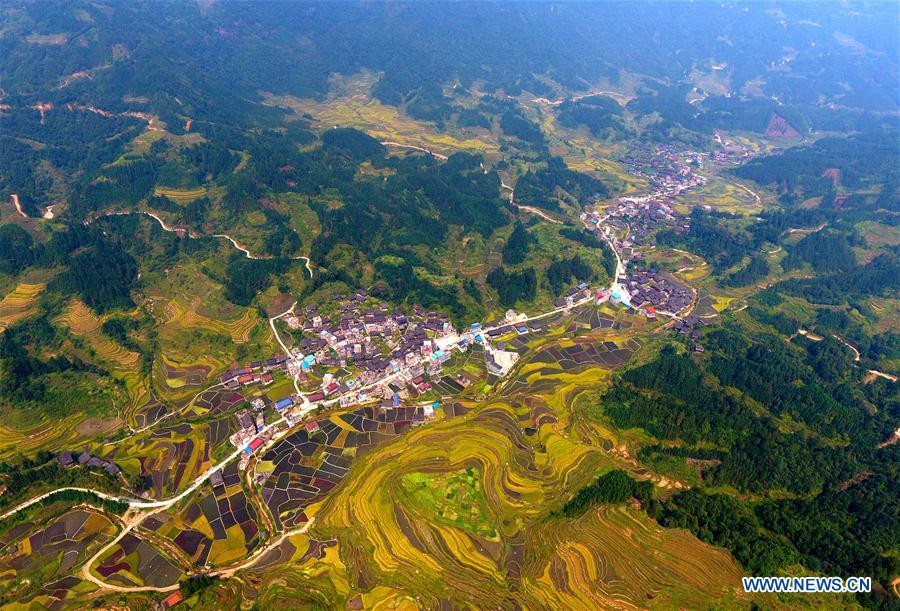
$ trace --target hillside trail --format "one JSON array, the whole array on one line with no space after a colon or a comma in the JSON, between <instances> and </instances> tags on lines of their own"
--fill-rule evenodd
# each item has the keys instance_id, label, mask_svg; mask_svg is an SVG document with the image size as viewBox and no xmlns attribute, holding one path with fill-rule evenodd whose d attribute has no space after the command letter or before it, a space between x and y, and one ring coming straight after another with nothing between
<instances>
[{"instance_id":1,"label":"hillside trail","mask_svg":"<svg viewBox=\"0 0 900 611\"><path fill-rule=\"evenodd\" d=\"M152 211L136 210L138 211L125 211L107 212L93 219L111 216L118 216L138 214L142 214L150 217L156 220L163 230L196 239L207 237L213 237L227 240L238 250L242 252L248 259L255 260L274 260L276 257L269 255L256 255L252 253L244 246L232 237L226 234L213 234L206 236L197 233L184 228L174 227L167 225L161 217ZM314 274L309 257L301 256L288 257L292 260L303 260L307 271L312 279ZM93 221L86 221L87 224Z\"/></svg>"}]
</instances>

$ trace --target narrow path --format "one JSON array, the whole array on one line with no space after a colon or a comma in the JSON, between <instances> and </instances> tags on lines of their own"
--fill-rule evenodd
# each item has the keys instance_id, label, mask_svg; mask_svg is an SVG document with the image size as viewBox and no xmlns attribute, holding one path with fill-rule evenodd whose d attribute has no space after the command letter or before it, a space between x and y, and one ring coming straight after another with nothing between
<instances>
[{"instance_id":1,"label":"narrow path","mask_svg":"<svg viewBox=\"0 0 900 611\"><path fill-rule=\"evenodd\" d=\"M196 233L185 228L174 227L167 225L163 219L157 214L151 211L137 210L139 211L127 211L107 212L85 223L88 224L99 218L111 216L118 216L140 214L146 215L156 220L163 230L192 238L214 237L227 240L238 250L242 252L248 259L257 260L272 260L277 257L266 255L261 256L253 254L245 247L238 242L232 237L226 234L213 234L210 236L205 236ZM292 260L303 260L307 271L312 279L314 273L309 258L304 256L288 257Z\"/></svg>"},{"instance_id":2,"label":"narrow path","mask_svg":"<svg viewBox=\"0 0 900 611\"><path fill-rule=\"evenodd\" d=\"M285 539L298 534L304 534L311 528L315 521L315 515L300 528L282 532L279 536L260 548L244 561L235 566L212 571L210 574L214 576L227 578L232 576L238 571L251 567L257 563L267 552L281 544Z\"/></svg>"},{"instance_id":3,"label":"narrow path","mask_svg":"<svg viewBox=\"0 0 900 611\"><path fill-rule=\"evenodd\" d=\"M563 224L562 222L550 216L543 211L535 207L526 205L520 205L514 201L514 188L505 184L501 179L501 189L506 189L510 191L509 198L509 203L515 207L532 213L554 224Z\"/></svg>"},{"instance_id":4,"label":"narrow path","mask_svg":"<svg viewBox=\"0 0 900 611\"><path fill-rule=\"evenodd\" d=\"M13 204L16 210L20 216L27 219L28 215L25 213L20 201L18 194L11 194L10 196Z\"/></svg>"},{"instance_id":5,"label":"narrow path","mask_svg":"<svg viewBox=\"0 0 900 611\"><path fill-rule=\"evenodd\" d=\"M825 227L827 223L823 222L817 227L812 229L804 228L792 228L788 229L788 234L801 233L805 234L814 233L820 231Z\"/></svg>"},{"instance_id":6,"label":"narrow path","mask_svg":"<svg viewBox=\"0 0 900 611\"><path fill-rule=\"evenodd\" d=\"M762 204L760 196L755 192L746 186L737 182L733 182L737 187L747 192L753 196L758 204Z\"/></svg>"},{"instance_id":7,"label":"narrow path","mask_svg":"<svg viewBox=\"0 0 900 611\"><path fill-rule=\"evenodd\" d=\"M116 537L100 549L82 565L81 572L82 577L102 589L125 593L130 592L169 592L179 589L180 585L176 583L169 586L121 586L106 582L98 578L91 572L90 567L108 550L117 544L139 524L146 516L136 514L125 519L125 525Z\"/></svg>"},{"instance_id":8,"label":"narrow path","mask_svg":"<svg viewBox=\"0 0 900 611\"><path fill-rule=\"evenodd\" d=\"M289 357L291 356L291 352L289 348L282 340L275 325L275 321L283 317L289 313L293 312L298 302L296 300L286 311L276 316L269 318L269 324L277 342L283 350L285 355ZM310 407L309 401L306 396L301 390L299 386L299 374L295 374L293 377L293 382L296 393L303 398L306 407Z\"/></svg>"},{"instance_id":9,"label":"narrow path","mask_svg":"<svg viewBox=\"0 0 900 611\"><path fill-rule=\"evenodd\" d=\"M439 160L447 161L448 157L440 153L436 153L429 149L420 146L405 144L393 141L383 141L379 143L385 146L389 146L415 150L424 152Z\"/></svg>"},{"instance_id":10,"label":"narrow path","mask_svg":"<svg viewBox=\"0 0 900 611\"><path fill-rule=\"evenodd\" d=\"M860 351L854 346L842 337L836 334L832 334L832 337L839 341L851 350L854 354L854 361L858 363L861 359Z\"/></svg>"}]
</instances>

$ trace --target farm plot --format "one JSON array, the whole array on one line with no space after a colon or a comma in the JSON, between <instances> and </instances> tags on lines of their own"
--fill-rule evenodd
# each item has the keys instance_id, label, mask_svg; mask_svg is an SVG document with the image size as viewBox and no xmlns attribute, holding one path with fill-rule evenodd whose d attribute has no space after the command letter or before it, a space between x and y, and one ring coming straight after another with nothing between
<instances>
[{"instance_id":1,"label":"farm plot","mask_svg":"<svg viewBox=\"0 0 900 611\"><path fill-rule=\"evenodd\" d=\"M259 543L258 517L241 484L241 477L236 463L232 462L221 470L221 482L217 479L199 495L195 496L188 505L174 514L170 514L164 523L147 525L160 535L168 538L198 566L227 564L250 554Z\"/></svg>"},{"instance_id":2,"label":"farm plot","mask_svg":"<svg viewBox=\"0 0 900 611\"><path fill-rule=\"evenodd\" d=\"M212 388L205 391L198 396L191 407L185 414L189 418L204 416L213 416L228 413L237 405L244 402L245 398L240 393L222 388Z\"/></svg>"},{"instance_id":3,"label":"farm plot","mask_svg":"<svg viewBox=\"0 0 900 611\"><path fill-rule=\"evenodd\" d=\"M243 343L249 341L252 329L260 321L254 309L234 306L230 308L212 308L205 306L202 298L196 297L187 304L183 304L180 298L172 299L166 306L167 324L209 331L229 336L234 343Z\"/></svg>"},{"instance_id":4,"label":"farm plot","mask_svg":"<svg viewBox=\"0 0 900 611\"><path fill-rule=\"evenodd\" d=\"M0 330L28 317L36 312L35 306L40 295L47 285L41 283L33 284L19 283L15 289L0 300Z\"/></svg>"},{"instance_id":5,"label":"farm plot","mask_svg":"<svg viewBox=\"0 0 900 611\"><path fill-rule=\"evenodd\" d=\"M402 476L400 488L405 494L405 503L413 507L421 514L428 514L437 519L475 535L493 539L497 536L495 528L488 519L490 515L487 507L482 488L482 478L480 472L474 467L468 467L464 470L445 472L414 472Z\"/></svg>"},{"instance_id":6,"label":"farm plot","mask_svg":"<svg viewBox=\"0 0 900 611\"><path fill-rule=\"evenodd\" d=\"M183 189L158 185L154 189L154 196L163 196L176 202L183 205L207 195L205 187L200 186L195 188Z\"/></svg>"},{"instance_id":7,"label":"farm plot","mask_svg":"<svg viewBox=\"0 0 900 611\"><path fill-rule=\"evenodd\" d=\"M101 328L102 321L85 305L77 299L72 301L64 313L54 321L64 325L76 336L84 339L95 353L104 361L116 369L128 371L134 370L138 363L139 355L126 349L102 333Z\"/></svg>"},{"instance_id":8,"label":"farm plot","mask_svg":"<svg viewBox=\"0 0 900 611\"><path fill-rule=\"evenodd\" d=\"M142 401L130 410L129 416L131 420L132 424L135 428L143 428L157 421L171 411L169 407L161 403L151 391L141 396Z\"/></svg>"},{"instance_id":9,"label":"farm plot","mask_svg":"<svg viewBox=\"0 0 900 611\"><path fill-rule=\"evenodd\" d=\"M341 482L346 475L355 456L370 450L376 445L409 429L413 424L426 421L422 407L403 407L385 410L368 407L321 420L316 423L318 430L313 433L304 428L281 441L265 454L257 467L257 472L267 474L262 490L262 497L280 528L292 528L309 521L305 508L321 500Z\"/></svg>"},{"instance_id":10,"label":"farm plot","mask_svg":"<svg viewBox=\"0 0 900 611\"><path fill-rule=\"evenodd\" d=\"M113 524L105 517L92 511L82 510L73 510L64 514L47 526L28 536L23 536L23 532L33 528L33 524L25 524L9 533L6 552L0 560L0 589L5 589L15 582L21 582L26 579L36 586L50 583L70 573L88 558L91 550L114 535L116 530Z\"/></svg>"},{"instance_id":11,"label":"farm plot","mask_svg":"<svg viewBox=\"0 0 900 611\"><path fill-rule=\"evenodd\" d=\"M211 372L211 367L207 365L182 363L177 361L163 353L161 356L161 368L154 368L158 371L163 372L163 377L164 382L170 389L181 389L192 386L199 386L205 383Z\"/></svg>"},{"instance_id":12,"label":"farm plot","mask_svg":"<svg viewBox=\"0 0 900 611\"><path fill-rule=\"evenodd\" d=\"M91 569L94 574L108 583L123 586L140 586L163 587L175 584L183 573L176 563L165 556L151 545L133 534L127 534L102 557Z\"/></svg>"},{"instance_id":13,"label":"farm plot","mask_svg":"<svg viewBox=\"0 0 900 611\"><path fill-rule=\"evenodd\" d=\"M542 606L570 608L610 608L627 603L656 608L734 607L739 596L740 571L728 553L700 542L686 531L662 529L638 511L621 506L596 508L573 522L554 520L529 532L529 546L545 552L530 556L524 569L526 586Z\"/></svg>"},{"instance_id":14,"label":"farm plot","mask_svg":"<svg viewBox=\"0 0 900 611\"><path fill-rule=\"evenodd\" d=\"M605 314L596 308L585 308L577 315L575 321L579 326L590 330L601 329L608 329L612 327L614 320L611 316Z\"/></svg>"}]
</instances>

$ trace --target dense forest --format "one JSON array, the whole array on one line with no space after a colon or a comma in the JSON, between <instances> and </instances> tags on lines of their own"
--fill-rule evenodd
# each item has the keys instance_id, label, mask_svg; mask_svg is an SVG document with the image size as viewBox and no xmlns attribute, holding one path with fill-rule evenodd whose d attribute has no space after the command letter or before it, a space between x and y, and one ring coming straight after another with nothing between
<instances>
[{"instance_id":1,"label":"dense forest","mask_svg":"<svg viewBox=\"0 0 900 611\"><path fill-rule=\"evenodd\" d=\"M751 574L773 574L800 562L811 569L838 574L872 575L887 587L887 578L898 570L897 561L887 553L900 534L900 522L895 509L898 496L896 447L878 445L893 434L893 425L900 414L900 387L884 380L879 392L862 391L849 349L836 341L787 343L773 335L752 332L733 322L706 334L706 354L690 356L677 343L666 346L655 360L624 372L606 393L596 411L620 428L640 427L665 444L647 446L638 453L641 459L660 466L674 460L696 460L702 465L703 486L730 486L761 500L745 501L700 490L684 491L665 501L643 504L663 526L688 528L704 541L729 548ZM590 487L574 498L572 507L582 507L591 498L604 499L604 495ZM803 423L803 429L785 430L784 422Z\"/></svg>"},{"instance_id":2,"label":"dense forest","mask_svg":"<svg viewBox=\"0 0 900 611\"><path fill-rule=\"evenodd\" d=\"M531 171L520 177L516 185L516 197L519 203L531 205L550 210L559 210L561 200L568 195L580 201L598 197L603 197L609 194L608 188L599 180L590 176L570 170L566 166L563 160L557 157L550 157L546 167Z\"/></svg>"}]
</instances>

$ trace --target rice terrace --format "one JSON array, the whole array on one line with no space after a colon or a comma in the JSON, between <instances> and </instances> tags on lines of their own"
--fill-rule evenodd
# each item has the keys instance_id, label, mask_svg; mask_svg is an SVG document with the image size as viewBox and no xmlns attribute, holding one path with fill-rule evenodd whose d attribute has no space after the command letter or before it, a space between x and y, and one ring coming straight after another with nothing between
<instances>
[{"instance_id":1,"label":"rice terrace","mask_svg":"<svg viewBox=\"0 0 900 611\"><path fill-rule=\"evenodd\" d=\"M900 44L897 3L527 2L191 2L8 0L0 15L0 430L0 606L4 609L899 609L900 543L900 181Z\"/></svg>"}]
</instances>

